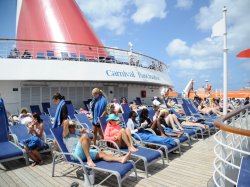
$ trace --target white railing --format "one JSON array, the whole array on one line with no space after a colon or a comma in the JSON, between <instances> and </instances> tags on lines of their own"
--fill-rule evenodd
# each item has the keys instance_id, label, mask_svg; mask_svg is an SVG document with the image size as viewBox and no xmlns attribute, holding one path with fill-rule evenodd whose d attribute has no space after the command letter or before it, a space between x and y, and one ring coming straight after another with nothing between
<instances>
[{"instance_id":1,"label":"white railing","mask_svg":"<svg viewBox=\"0 0 250 187\"><path fill-rule=\"evenodd\" d=\"M250 104L249 104L236 111L230 113L225 116L218 119L215 122L216 127L220 128L220 131L217 132L214 137L217 143L214 149L214 154L215 152L216 157L214 161L214 169L213 177L215 186L224 187L229 187L237 185L237 180L240 168L240 165L242 156L250 156Z\"/></svg>"},{"instance_id":2,"label":"white railing","mask_svg":"<svg viewBox=\"0 0 250 187\"><path fill-rule=\"evenodd\" d=\"M106 63L113 63L125 65L137 66L143 68L148 68L157 71L168 71L170 66L156 59L146 55L132 51L129 51L115 48L89 45L76 43L55 42L51 41L27 40L12 39L8 39L0 38L0 58L30 59L66 60L81 61L86 61Z\"/></svg>"}]
</instances>

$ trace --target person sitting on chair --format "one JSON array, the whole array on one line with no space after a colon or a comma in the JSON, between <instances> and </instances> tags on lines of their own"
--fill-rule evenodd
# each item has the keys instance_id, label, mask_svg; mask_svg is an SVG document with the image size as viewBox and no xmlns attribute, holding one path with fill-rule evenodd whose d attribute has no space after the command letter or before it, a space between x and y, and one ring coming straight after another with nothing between
<instances>
[{"instance_id":1,"label":"person sitting on chair","mask_svg":"<svg viewBox=\"0 0 250 187\"><path fill-rule=\"evenodd\" d=\"M106 153L102 151L98 151L97 149L90 149L90 141L87 134L84 129L76 129L76 123L73 121L69 121L69 123L65 124L63 127L63 140L69 152L73 153L74 157L73 159L78 160L75 158L79 157L82 161L87 161L87 165L91 167L95 167L96 166L94 162L96 160L103 160L111 162L117 162L124 163L130 158L131 154L131 152L128 153L124 156L120 157L109 154L106 154ZM81 137L79 137L78 133L82 133Z\"/></svg>"},{"instance_id":2,"label":"person sitting on chair","mask_svg":"<svg viewBox=\"0 0 250 187\"><path fill-rule=\"evenodd\" d=\"M124 129L119 126L120 122L120 121L119 117L114 114L110 114L108 117L107 122L107 126L105 131L104 134L105 139L108 140L114 141L120 148L125 147L127 146L129 151L134 152L138 151L139 150L134 147L132 138L130 130L129 128Z\"/></svg>"}]
</instances>

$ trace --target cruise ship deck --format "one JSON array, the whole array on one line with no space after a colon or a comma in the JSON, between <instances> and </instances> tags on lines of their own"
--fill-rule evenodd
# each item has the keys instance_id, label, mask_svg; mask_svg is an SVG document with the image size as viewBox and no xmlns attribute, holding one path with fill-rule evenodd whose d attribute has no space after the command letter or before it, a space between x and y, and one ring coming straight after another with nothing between
<instances>
[{"instance_id":1,"label":"cruise ship deck","mask_svg":"<svg viewBox=\"0 0 250 187\"><path fill-rule=\"evenodd\" d=\"M183 155L179 156L179 154L169 154L169 163L166 162L164 169L161 161L159 161L148 168L149 174L149 178L145 178L142 165L138 164L137 168L138 178L137 182L133 173L121 184L124 186L150 187L169 186L203 187L207 186L208 181L210 180L213 174L213 161L215 158L213 151L215 144L214 136L203 139L195 140L192 141L192 147L182 146ZM83 176L79 175L79 178L76 177L77 167L74 167L64 162L62 162L56 166L56 170L55 177L51 177L52 167L52 162L51 155L43 155L45 163L44 165L35 167L29 166L25 166L25 162L23 160L19 161L19 160L7 162L1 165L0 176L0 182L1 186L41 186L69 186L74 182L78 182L80 186L84 186ZM115 177L113 177L105 182L100 186L118 186L117 181ZM95 183L99 182L107 175L97 172L95 179ZM67 174L68 172L72 173Z\"/></svg>"}]
</instances>

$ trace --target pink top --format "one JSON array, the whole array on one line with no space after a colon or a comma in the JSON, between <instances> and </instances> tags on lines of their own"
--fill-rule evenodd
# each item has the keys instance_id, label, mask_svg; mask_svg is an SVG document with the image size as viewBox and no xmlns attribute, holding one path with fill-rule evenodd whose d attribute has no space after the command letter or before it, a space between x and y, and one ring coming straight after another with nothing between
<instances>
[{"instance_id":1,"label":"pink top","mask_svg":"<svg viewBox=\"0 0 250 187\"><path fill-rule=\"evenodd\" d=\"M108 123L104 134L104 138L107 140L115 141L115 138L114 137L118 134L121 129L121 127L114 122L112 125L109 121Z\"/></svg>"}]
</instances>

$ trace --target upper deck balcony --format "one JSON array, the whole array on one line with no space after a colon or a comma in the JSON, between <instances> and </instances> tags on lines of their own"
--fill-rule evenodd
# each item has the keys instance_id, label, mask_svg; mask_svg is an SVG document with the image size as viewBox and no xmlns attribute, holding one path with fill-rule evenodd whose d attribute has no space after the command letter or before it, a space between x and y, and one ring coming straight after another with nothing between
<instances>
[{"instance_id":1,"label":"upper deck balcony","mask_svg":"<svg viewBox=\"0 0 250 187\"><path fill-rule=\"evenodd\" d=\"M47 41L7 39L0 39L0 63L1 71L0 80L72 80L95 81L114 81L137 82L146 82L155 84L171 86L172 84L168 74L170 66L154 58L137 52L108 47L103 47L73 43L67 43Z\"/></svg>"}]
</instances>

